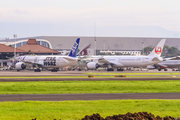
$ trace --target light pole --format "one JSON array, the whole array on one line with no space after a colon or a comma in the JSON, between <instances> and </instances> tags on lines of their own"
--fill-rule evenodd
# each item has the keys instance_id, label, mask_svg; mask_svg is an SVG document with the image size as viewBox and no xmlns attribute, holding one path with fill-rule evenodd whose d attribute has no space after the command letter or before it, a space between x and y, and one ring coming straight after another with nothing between
<instances>
[{"instance_id":1,"label":"light pole","mask_svg":"<svg viewBox=\"0 0 180 120\"><path fill-rule=\"evenodd\" d=\"M16 42L17 34L14 34L15 43L14 52L14 59L16 56Z\"/></svg>"},{"instance_id":2,"label":"light pole","mask_svg":"<svg viewBox=\"0 0 180 120\"><path fill-rule=\"evenodd\" d=\"M94 22L94 53L95 51L94 55L96 56L96 22Z\"/></svg>"},{"instance_id":3,"label":"light pole","mask_svg":"<svg viewBox=\"0 0 180 120\"><path fill-rule=\"evenodd\" d=\"M143 56L144 54L144 48L145 38L142 42L143 48Z\"/></svg>"},{"instance_id":4,"label":"light pole","mask_svg":"<svg viewBox=\"0 0 180 120\"><path fill-rule=\"evenodd\" d=\"M134 54L136 57L136 39L135 42L135 54Z\"/></svg>"},{"instance_id":5,"label":"light pole","mask_svg":"<svg viewBox=\"0 0 180 120\"><path fill-rule=\"evenodd\" d=\"M143 47L143 51L142 56L144 53L144 40L142 43Z\"/></svg>"}]
</instances>

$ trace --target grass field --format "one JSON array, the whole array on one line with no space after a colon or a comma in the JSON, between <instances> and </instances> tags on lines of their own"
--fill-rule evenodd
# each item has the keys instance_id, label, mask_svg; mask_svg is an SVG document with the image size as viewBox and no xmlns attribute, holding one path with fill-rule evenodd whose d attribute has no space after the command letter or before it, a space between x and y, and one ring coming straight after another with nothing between
<instances>
[{"instance_id":1,"label":"grass field","mask_svg":"<svg viewBox=\"0 0 180 120\"><path fill-rule=\"evenodd\" d=\"M0 102L0 120L30 120L36 118L40 120L67 119L80 119L84 117L86 115L91 115L94 113L98 113L103 117L104 117L121 114L125 114L128 112L133 112L131 113L145 111L150 112L156 116L158 115L162 117L166 116L179 117L180 117L180 100L100 100L98 101L68 101L54 102L34 101L12 102Z\"/></svg>"},{"instance_id":2,"label":"grass field","mask_svg":"<svg viewBox=\"0 0 180 120\"><path fill-rule=\"evenodd\" d=\"M159 93L176 92L180 92L180 81L174 80L166 80L162 81L48 81L28 82L0 82L0 94L56 94L75 93Z\"/></svg>"},{"instance_id":3,"label":"grass field","mask_svg":"<svg viewBox=\"0 0 180 120\"><path fill-rule=\"evenodd\" d=\"M165 116L180 117L180 100L99 100L95 101L63 101L57 102L33 101L11 102L0 102L0 120L30 120L36 118L36 120L70 119L80 119L87 115L91 115L94 113L99 113L103 117L111 116L117 114L124 114L128 112L141 112L143 111L150 112L156 116L157 115L163 117ZM151 93L180 92L180 81L174 80L166 80L164 81L50 81L28 82L0 82L0 94L50 94L81 93ZM94 77L105 77L102 75L107 75L106 77L114 77L114 75L127 75L127 77L137 77L156 76L161 77L161 75L169 75L171 76L180 75L180 73L88 73L84 75L100 75ZM58 78L59 76L38 76L40 77L31 77L34 78ZM30 78L28 77L22 77L0 77L1 78ZM65 78L70 77L68 76L60 76ZM72 77L80 77L78 76L71 76ZM79 76L82 77L88 77L86 76Z\"/></svg>"}]
</instances>

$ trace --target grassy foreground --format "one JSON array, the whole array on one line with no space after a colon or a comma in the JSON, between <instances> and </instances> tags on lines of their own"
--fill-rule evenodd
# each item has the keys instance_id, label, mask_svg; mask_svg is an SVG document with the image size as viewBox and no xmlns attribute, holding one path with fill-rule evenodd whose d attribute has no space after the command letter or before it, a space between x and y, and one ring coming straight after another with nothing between
<instances>
[{"instance_id":1,"label":"grassy foreground","mask_svg":"<svg viewBox=\"0 0 180 120\"><path fill-rule=\"evenodd\" d=\"M99 100L97 101L68 101L54 102L34 101L12 102L1 102L0 105L0 120L30 120L35 118L38 120L43 120L64 119L80 119L84 117L86 115L91 115L94 113L98 113L103 117L105 117L120 114L125 114L128 112L133 112L131 113L138 112L147 111L149 114L150 112L156 116L158 115L162 117L166 116L179 117L180 117L180 100Z\"/></svg>"},{"instance_id":2,"label":"grassy foreground","mask_svg":"<svg viewBox=\"0 0 180 120\"><path fill-rule=\"evenodd\" d=\"M75 93L156 93L175 92L180 92L180 81L174 80L167 80L163 81L48 81L28 82L0 82L0 94L56 94Z\"/></svg>"}]
</instances>

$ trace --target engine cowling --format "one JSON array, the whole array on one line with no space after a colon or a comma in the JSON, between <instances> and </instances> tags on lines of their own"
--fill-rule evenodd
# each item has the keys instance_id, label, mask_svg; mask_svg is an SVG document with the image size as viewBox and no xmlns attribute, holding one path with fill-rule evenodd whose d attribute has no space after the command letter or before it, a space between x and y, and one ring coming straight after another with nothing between
<instances>
[{"instance_id":1,"label":"engine cowling","mask_svg":"<svg viewBox=\"0 0 180 120\"><path fill-rule=\"evenodd\" d=\"M17 70L23 70L27 67L26 66L23 62L18 62L18 64L17 62L15 66Z\"/></svg>"},{"instance_id":2,"label":"engine cowling","mask_svg":"<svg viewBox=\"0 0 180 120\"><path fill-rule=\"evenodd\" d=\"M91 62L87 63L87 68L90 69L96 69L100 66L96 63L94 62Z\"/></svg>"}]
</instances>

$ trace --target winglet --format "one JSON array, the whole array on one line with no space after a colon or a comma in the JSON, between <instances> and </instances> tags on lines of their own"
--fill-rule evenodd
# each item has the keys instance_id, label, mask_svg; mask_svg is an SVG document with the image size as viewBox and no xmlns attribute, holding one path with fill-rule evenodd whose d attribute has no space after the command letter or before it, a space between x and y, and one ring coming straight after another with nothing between
<instances>
[{"instance_id":1,"label":"winglet","mask_svg":"<svg viewBox=\"0 0 180 120\"><path fill-rule=\"evenodd\" d=\"M77 38L77 39L72 48L68 56L71 57L76 57L78 50L80 39L81 38Z\"/></svg>"},{"instance_id":2,"label":"winglet","mask_svg":"<svg viewBox=\"0 0 180 120\"><path fill-rule=\"evenodd\" d=\"M162 39L158 44L148 56L159 57L160 57L163 50L163 49L166 39Z\"/></svg>"}]
</instances>

